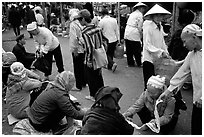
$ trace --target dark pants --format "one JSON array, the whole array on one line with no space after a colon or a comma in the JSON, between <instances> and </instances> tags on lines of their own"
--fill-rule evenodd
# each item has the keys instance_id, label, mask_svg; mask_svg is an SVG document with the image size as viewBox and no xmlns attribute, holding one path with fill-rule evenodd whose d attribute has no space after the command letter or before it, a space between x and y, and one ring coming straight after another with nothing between
<instances>
[{"instance_id":1,"label":"dark pants","mask_svg":"<svg viewBox=\"0 0 204 137\"><path fill-rule=\"evenodd\" d=\"M135 58L137 65L137 66L141 66L141 53L142 49L141 44L139 41L132 41L125 39L126 47L127 60L127 64L130 66L134 66L135 64L134 58Z\"/></svg>"},{"instance_id":2,"label":"dark pants","mask_svg":"<svg viewBox=\"0 0 204 137\"><path fill-rule=\"evenodd\" d=\"M74 73L76 81L76 86L78 89L82 89L82 87L86 86L86 80L84 68L85 66L84 67L84 62L85 54L83 53L79 53L78 56L74 56L73 52L72 55L73 61Z\"/></svg>"},{"instance_id":3,"label":"dark pants","mask_svg":"<svg viewBox=\"0 0 204 137\"><path fill-rule=\"evenodd\" d=\"M192 115L191 126L191 134L194 135L202 135L202 108L197 108L196 105L193 105Z\"/></svg>"},{"instance_id":4,"label":"dark pants","mask_svg":"<svg viewBox=\"0 0 204 137\"><path fill-rule=\"evenodd\" d=\"M147 83L149 78L153 75L155 75L154 66L151 62L145 61L143 63L143 70L144 84L145 90L147 87Z\"/></svg>"},{"instance_id":5,"label":"dark pants","mask_svg":"<svg viewBox=\"0 0 204 137\"><path fill-rule=\"evenodd\" d=\"M16 36L20 35L20 26L16 25L18 26L15 25L12 25L13 29L14 32Z\"/></svg>"},{"instance_id":6,"label":"dark pants","mask_svg":"<svg viewBox=\"0 0 204 137\"><path fill-rule=\"evenodd\" d=\"M89 85L90 96L94 97L96 93L100 88L104 86L104 83L102 75L102 71L101 69L97 69L95 70L92 68L90 68L85 65L85 71L87 79L88 87Z\"/></svg>"},{"instance_id":7,"label":"dark pants","mask_svg":"<svg viewBox=\"0 0 204 137\"><path fill-rule=\"evenodd\" d=\"M167 134L174 129L176 125L178 120L178 115L180 114L174 114L172 117L172 118L169 123L160 127L160 132L163 134ZM144 124L149 122L153 119L154 119L156 118L151 116L151 112L146 108L146 106L144 107L138 112L137 113L140 118L142 123Z\"/></svg>"},{"instance_id":8,"label":"dark pants","mask_svg":"<svg viewBox=\"0 0 204 137\"><path fill-rule=\"evenodd\" d=\"M26 55L26 59L25 59L21 62L20 60L19 63L20 61L23 65L24 63L25 68L30 69L32 64L35 59L35 54L33 53L27 53Z\"/></svg>"},{"instance_id":9,"label":"dark pants","mask_svg":"<svg viewBox=\"0 0 204 137\"><path fill-rule=\"evenodd\" d=\"M59 74L60 73L64 71L64 68L62 55L60 45L52 51L48 51L48 53L44 55L45 59L51 64L52 64L53 54L56 62L56 65L58 69ZM49 72L48 70L45 74L45 76L47 76L51 75L52 71L52 65L50 65Z\"/></svg>"},{"instance_id":10,"label":"dark pants","mask_svg":"<svg viewBox=\"0 0 204 137\"><path fill-rule=\"evenodd\" d=\"M116 48L117 42L118 41L112 43L108 43L107 51L106 54L107 52L108 64L108 69L112 69L112 67L114 63L113 59L114 55L114 52Z\"/></svg>"},{"instance_id":11,"label":"dark pants","mask_svg":"<svg viewBox=\"0 0 204 137\"><path fill-rule=\"evenodd\" d=\"M51 129L56 132L56 130L60 130L59 127L60 127L59 123L64 116L65 116L63 112L62 111L58 109L59 110L56 110L50 114L46 121L44 123L40 124L36 124L34 123L29 119L30 124L38 131L41 132L49 132L50 130Z\"/></svg>"}]
</instances>

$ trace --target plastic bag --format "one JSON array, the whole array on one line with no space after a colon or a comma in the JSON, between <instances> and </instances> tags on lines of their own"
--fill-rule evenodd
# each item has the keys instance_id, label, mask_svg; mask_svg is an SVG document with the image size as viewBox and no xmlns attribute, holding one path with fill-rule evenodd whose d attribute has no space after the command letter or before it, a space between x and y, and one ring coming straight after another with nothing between
<instances>
[{"instance_id":1,"label":"plastic bag","mask_svg":"<svg viewBox=\"0 0 204 137\"><path fill-rule=\"evenodd\" d=\"M124 52L124 43L120 43L122 44L118 43L114 52L114 57L119 59L123 58Z\"/></svg>"}]
</instances>

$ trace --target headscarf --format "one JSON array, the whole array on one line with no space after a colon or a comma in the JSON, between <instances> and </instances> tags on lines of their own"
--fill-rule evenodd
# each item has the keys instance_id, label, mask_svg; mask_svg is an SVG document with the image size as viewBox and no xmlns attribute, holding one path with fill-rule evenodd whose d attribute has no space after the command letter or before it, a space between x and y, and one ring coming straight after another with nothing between
<instances>
[{"instance_id":1,"label":"headscarf","mask_svg":"<svg viewBox=\"0 0 204 137\"><path fill-rule=\"evenodd\" d=\"M26 75L26 70L24 66L21 62L15 62L10 66L11 72L12 74L19 77L20 78L24 78Z\"/></svg>"},{"instance_id":2,"label":"headscarf","mask_svg":"<svg viewBox=\"0 0 204 137\"><path fill-rule=\"evenodd\" d=\"M6 53L2 53L2 65L5 67L10 67L10 65L17 61L17 59L15 55L11 52L4 52Z\"/></svg>"},{"instance_id":3,"label":"headscarf","mask_svg":"<svg viewBox=\"0 0 204 137\"><path fill-rule=\"evenodd\" d=\"M196 36L202 36L202 29L198 26L195 24L190 24L185 27L184 28L182 31L182 34L187 33L196 34Z\"/></svg>"},{"instance_id":4,"label":"headscarf","mask_svg":"<svg viewBox=\"0 0 204 137\"><path fill-rule=\"evenodd\" d=\"M94 107L97 105L100 105L98 106L102 105L102 106L106 104L107 106L108 102L107 103L105 99L106 97L110 97L114 100L115 104L110 104L108 105L115 106L113 105L117 106L115 108L116 111L119 111L120 109L119 105L118 103L121 98L123 94L120 92L119 88L115 87L104 86L106 87L101 87L97 92L95 95L95 103L91 106Z\"/></svg>"},{"instance_id":5,"label":"headscarf","mask_svg":"<svg viewBox=\"0 0 204 137\"><path fill-rule=\"evenodd\" d=\"M60 73L55 77L55 80L50 84L54 85L62 90L67 91L65 92L69 92L73 87L75 82L75 78L73 73L69 71L64 71Z\"/></svg>"},{"instance_id":6,"label":"headscarf","mask_svg":"<svg viewBox=\"0 0 204 137\"><path fill-rule=\"evenodd\" d=\"M147 85L150 85L158 89L164 89L165 83L165 77L161 77L158 75L156 76L151 76L148 80Z\"/></svg>"}]
</instances>

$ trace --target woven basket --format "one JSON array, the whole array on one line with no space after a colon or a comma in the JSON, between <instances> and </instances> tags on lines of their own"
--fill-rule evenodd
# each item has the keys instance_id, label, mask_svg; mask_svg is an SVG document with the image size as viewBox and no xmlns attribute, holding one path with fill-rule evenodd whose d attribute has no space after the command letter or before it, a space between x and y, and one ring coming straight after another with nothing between
<instances>
[{"instance_id":1,"label":"woven basket","mask_svg":"<svg viewBox=\"0 0 204 137\"><path fill-rule=\"evenodd\" d=\"M177 65L173 59L167 59L165 59L163 58L159 59L155 61L154 62L155 74L157 75L164 76L170 79L171 79L178 70L180 66Z\"/></svg>"}]
</instances>

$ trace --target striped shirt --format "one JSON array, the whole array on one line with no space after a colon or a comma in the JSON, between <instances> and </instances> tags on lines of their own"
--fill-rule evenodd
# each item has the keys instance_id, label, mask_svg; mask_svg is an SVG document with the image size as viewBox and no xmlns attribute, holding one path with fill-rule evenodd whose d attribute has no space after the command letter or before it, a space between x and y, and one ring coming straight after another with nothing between
<instances>
[{"instance_id":1,"label":"striped shirt","mask_svg":"<svg viewBox=\"0 0 204 137\"><path fill-rule=\"evenodd\" d=\"M102 44L102 32L101 28L97 27L93 24L86 26L82 31L82 36L84 40L85 44L85 53L86 51L85 58L85 64L89 63L93 63L93 53L94 49L100 48Z\"/></svg>"}]
</instances>

